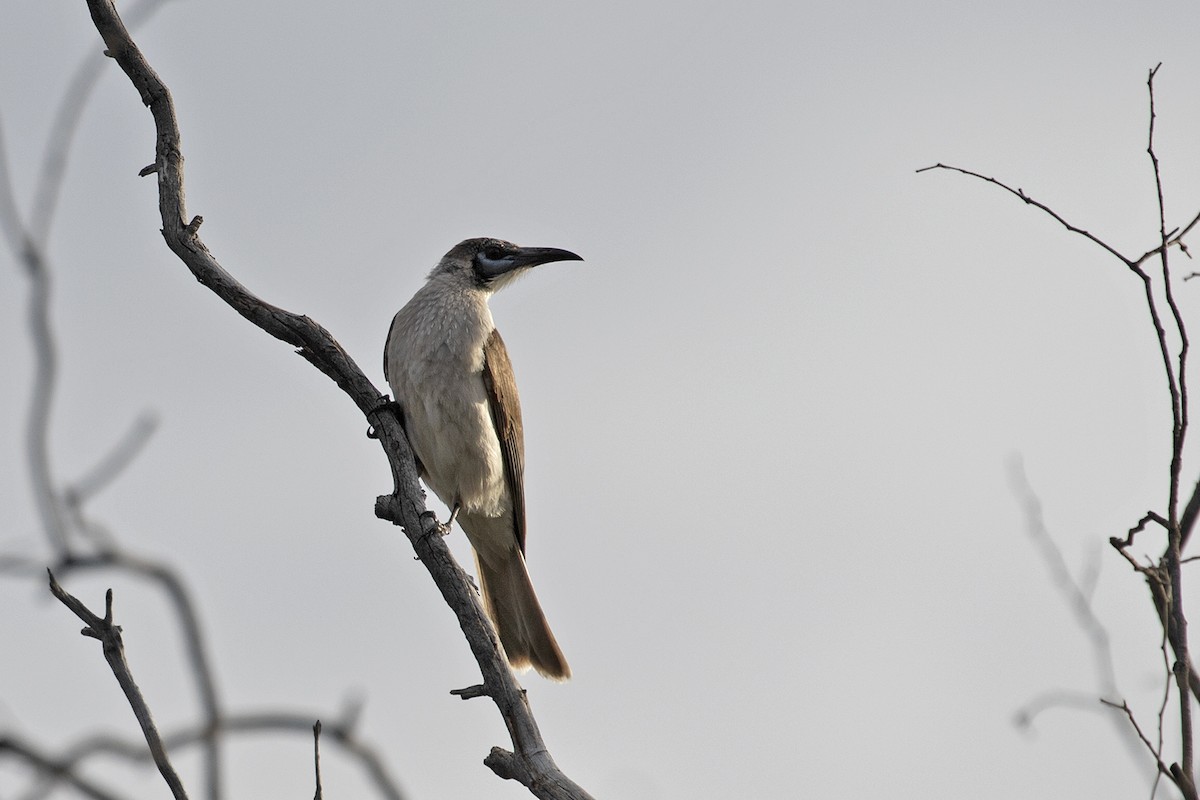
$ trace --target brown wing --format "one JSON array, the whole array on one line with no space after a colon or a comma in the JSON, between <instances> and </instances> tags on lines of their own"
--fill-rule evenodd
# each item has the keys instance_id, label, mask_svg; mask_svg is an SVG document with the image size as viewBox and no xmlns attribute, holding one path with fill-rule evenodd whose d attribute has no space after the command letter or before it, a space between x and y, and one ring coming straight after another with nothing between
<instances>
[{"instance_id":1,"label":"brown wing","mask_svg":"<svg viewBox=\"0 0 1200 800\"><path fill-rule=\"evenodd\" d=\"M401 316L397 312L396 317L391 318L391 325L388 326L388 338L384 339L383 348L383 379L391 383L391 375L388 374L388 362L391 358L391 337L396 335L396 318Z\"/></svg>"},{"instance_id":2,"label":"brown wing","mask_svg":"<svg viewBox=\"0 0 1200 800\"><path fill-rule=\"evenodd\" d=\"M385 343L383 359L383 373L386 381L390 383L390 377L388 373L388 363L390 359L391 341L396 325L394 318L388 331Z\"/></svg>"},{"instance_id":3,"label":"brown wing","mask_svg":"<svg viewBox=\"0 0 1200 800\"><path fill-rule=\"evenodd\" d=\"M511 492L514 523L514 534L523 554L525 550L526 521L523 479L524 458L523 427L519 400L511 363L504 344L498 331L494 329L484 346L484 357L483 377L491 414L500 444L506 479Z\"/></svg>"}]
</instances>

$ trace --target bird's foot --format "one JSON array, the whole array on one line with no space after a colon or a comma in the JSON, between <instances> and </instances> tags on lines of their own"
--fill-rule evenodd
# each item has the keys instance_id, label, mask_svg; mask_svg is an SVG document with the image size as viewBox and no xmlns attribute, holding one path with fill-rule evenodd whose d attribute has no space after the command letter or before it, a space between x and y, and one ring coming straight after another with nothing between
<instances>
[{"instance_id":1,"label":"bird's foot","mask_svg":"<svg viewBox=\"0 0 1200 800\"><path fill-rule=\"evenodd\" d=\"M379 403L367 411L365 415L369 421L372 416L381 412L390 410L395 414L400 423L402 428L404 427L404 416L402 406L388 395L382 395ZM377 439L378 433L373 426L367 432L368 438Z\"/></svg>"},{"instance_id":2,"label":"bird's foot","mask_svg":"<svg viewBox=\"0 0 1200 800\"><path fill-rule=\"evenodd\" d=\"M435 512L428 510L422 512L421 516L431 519L433 524L430 533L436 533L444 537L450 535L452 528L453 516L445 523L439 521L436 516Z\"/></svg>"}]
</instances>

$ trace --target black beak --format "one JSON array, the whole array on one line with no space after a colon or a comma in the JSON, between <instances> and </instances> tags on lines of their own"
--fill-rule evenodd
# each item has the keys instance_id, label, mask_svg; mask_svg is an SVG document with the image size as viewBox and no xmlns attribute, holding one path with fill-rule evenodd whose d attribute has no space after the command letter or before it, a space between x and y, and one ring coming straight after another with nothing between
<instances>
[{"instance_id":1,"label":"black beak","mask_svg":"<svg viewBox=\"0 0 1200 800\"><path fill-rule=\"evenodd\" d=\"M583 261L582 257L572 252L563 249L547 247L522 247L512 258L512 268L530 267L548 263L564 261Z\"/></svg>"}]
</instances>

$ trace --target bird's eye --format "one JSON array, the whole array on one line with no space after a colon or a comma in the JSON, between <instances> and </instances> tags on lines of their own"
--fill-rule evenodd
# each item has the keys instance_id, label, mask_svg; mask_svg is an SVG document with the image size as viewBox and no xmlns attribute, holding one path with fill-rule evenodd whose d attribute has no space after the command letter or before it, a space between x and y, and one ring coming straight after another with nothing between
<instances>
[{"instance_id":1,"label":"bird's eye","mask_svg":"<svg viewBox=\"0 0 1200 800\"><path fill-rule=\"evenodd\" d=\"M486 259L491 261L495 261L503 259L506 257L506 253L500 248L491 247L486 249L483 254Z\"/></svg>"}]
</instances>

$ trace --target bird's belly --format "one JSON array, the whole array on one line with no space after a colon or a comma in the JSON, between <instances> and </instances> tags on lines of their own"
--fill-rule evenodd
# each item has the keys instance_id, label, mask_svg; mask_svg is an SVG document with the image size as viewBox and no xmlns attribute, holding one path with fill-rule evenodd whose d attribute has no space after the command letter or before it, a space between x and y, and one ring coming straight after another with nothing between
<instances>
[{"instance_id":1,"label":"bird's belly","mask_svg":"<svg viewBox=\"0 0 1200 800\"><path fill-rule=\"evenodd\" d=\"M411 394L404 406L409 422L408 428L415 452L424 468L426 484L450 509L459 504L464 512L490 517L501 516L510 510L501 452L479 375L472 380L453 387L440 387L440 391L423 391Z\"/></svg>"}]
</instances>

